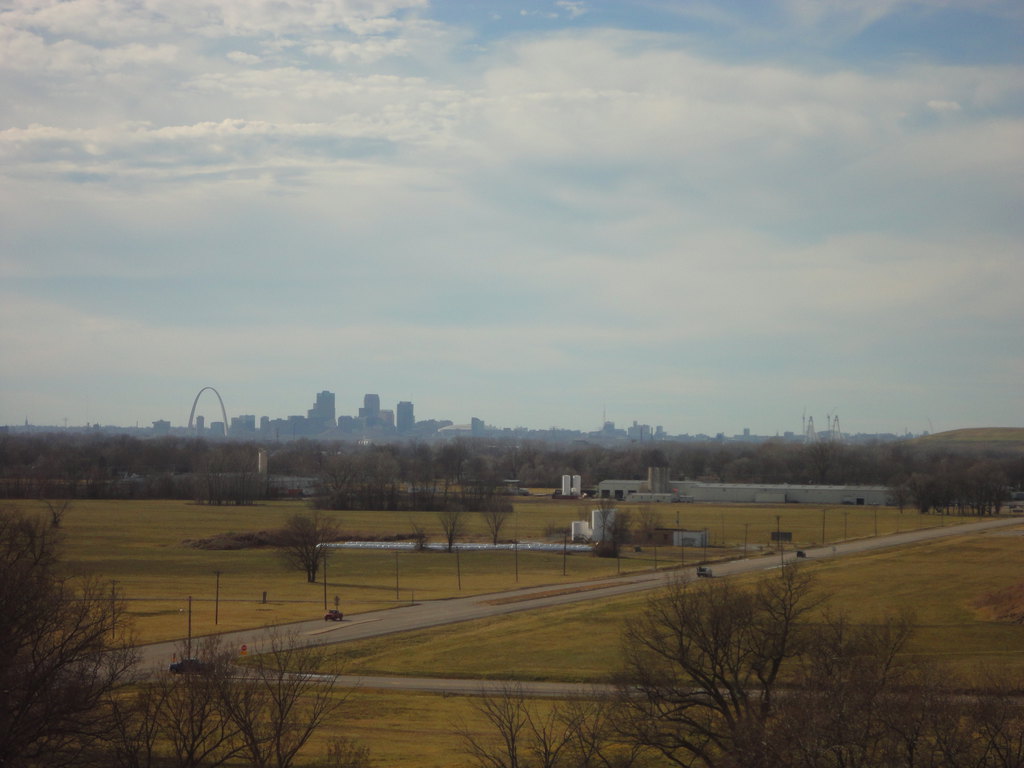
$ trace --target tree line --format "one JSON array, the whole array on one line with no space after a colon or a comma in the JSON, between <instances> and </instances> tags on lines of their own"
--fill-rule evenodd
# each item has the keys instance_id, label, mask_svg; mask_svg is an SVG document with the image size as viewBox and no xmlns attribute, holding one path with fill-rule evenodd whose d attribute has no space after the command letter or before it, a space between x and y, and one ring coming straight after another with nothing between
<instances>
[{"instance_id":1,"label":"tree line","mask_svg":"<svg viewBox=\"0 0 1024 768\"><path fill-rule=\"evenodd\" d=\"M485 510L512 480L525 487L558 488L563 474L581 474L588 488L605 479L645 479L649 466L668 467L671 478L720 482L859 485L882 485L892 489L894 502L932 513L995 514L1011 491L1024 491L1024 458L1019 451L937 449L898 441L859 445L825 441L807 444L784 441L632 444L616 447L462 438L442 443L399 443L370 446L302 440L283 443L223 442L194 438L46 434L38 435L0 434L0 498L180 498L215 504L250 504L281 492L257 471L257 454L264 451L271 476L314 478L317 506L326 509L386 509L443 510L455 505L472 510Z\"/></svg>"},{"instance_id":2,"label":"tree line","mask_svg":"<svg viewBox=\"0 0 1024 768\"><path fill-rule=\"evenodd\" d=\"M915 625L910 615L887 615L862 623L830 608L807 567L789 565L748 586L727 580L680 580L650 598L639 615L624 624L614 688L556 702L530 700L513 684L476 700L484 728L463 726L453 736L471 765L486 768L650 768L687 765L709 768L1022 768L1024 764L1024 704L1020 681L994 669L981 686L961 681L910 650ZM242 666L213 639L181 651L201 664L182 674L140 674L131 629L115 586L67 576L60 562L60 532L51 519L2 508L0 512L0 614L4 620L0 651L0 765L21 768L73 766L80 768L210 768L240 764L263 768L369 768L369 748L344 737L343 702L320 651L280 635ZM313 734L326 726L337 734L319 755L310 755Z\"/></svg>"},{"instance_id":3,"label":"tree line","mask_svg":"<svg viewBox=\"0 0 1024 768\"><path fill-rule=\"evenodd\" d=\"M640 617L625 625L615 693L596 691L580 698L554 703L528 699L515 683L481 699L477 706L488 728L461 729L462 750L476 768L659 768L666 766L717 768L1019 768L1024 765L1024 706L1019 681L993 669L985 685L972 687L908 651L915 624L909 615L884 616L860 623L830 609L807 571L791 565L746 589L728 581L679 582L649 600Z\"/></svg>"},{"instance_id":4,"label":"tree line","mask_svg":"<svg viewBox=\"0 0 1024 768\"><path fill-rule=\"evenodd\" d=\"M247 765L256 768L292 768L316 731L337 713L345 698L334 689L335 678L323 670L323 653L316 648L298 645L284 635L276 637L245 665L233 664L234 657L214 639L205 639L197 648L183 647L181 653L198 656L202 662L179 676L166 669L153 674L140 670L126 611L113 584L68 576L60 558L60 530L49 519L0 508L0 614L4 623L0 639L0 765L12 768L213 768L224 765ZM301 764L318 768L367 768L369 750L340 737L328 743L322 756Z\"/></svg>"}]
</instances>

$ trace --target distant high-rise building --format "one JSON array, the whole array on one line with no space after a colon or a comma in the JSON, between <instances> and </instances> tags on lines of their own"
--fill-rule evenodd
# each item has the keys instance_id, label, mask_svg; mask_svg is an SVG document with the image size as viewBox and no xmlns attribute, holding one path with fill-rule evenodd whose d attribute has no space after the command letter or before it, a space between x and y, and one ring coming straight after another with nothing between
<instances>
[{"instance_id":1,"label":"distant high-rise building","mask_svg":"<svg viewBox=\"0 0 1024 768\"><path fill-rule=\"evenodd\" d=\"M364 397L364 406L360 409L359 414L360 417L375 417L379 416L380 408L380 399L378 394L366 394Z\"/></svg>"},{"instance_id":2,"label":"distant high-rise building","mask_svg":"<svg viewBox=\"0 0 1024 768\"><path fill-rule=\"evenodd\" d=\"M311 429L315 431L322 431L334 427L336 423L335 394L328 391L323 391L317 394L315 403L313 408L307 412L307 419L309 420Z\"/></svg>"},{"instance_id":3,"label":"distant high-rise building","mask_svg":"<svg viewBox=\"0 0 1024 768\"><path fill-rule=\"evenodd\" d=\"M381 426L382 422L379 395L367 393L364 397L364 406L359 409L359 417L365 427L376 427Z\"/></svg>"},{"instance_id":4,"label":"distant high-rise building","mask_svg":"<svg viewBox=\"0 0 1024 768\"><path fill-rule=\"evenodd\" d=\"M236 417L232 417L229 430L229 434L235 437L254 433L255 429L256 419L255 415L241 415Z\"/></svg>"},{"instance_id":5,"label":"distant high-rise building","mask_svg":"<svg viewBox=\"0 0 1024 768\"><path fill-rule=\"evenodd\" d=\"M409 401L400 401L397 406L397 430L400 432L407 432L415 426L414 409L413 403Z\"/></svg>"}]
</instances>

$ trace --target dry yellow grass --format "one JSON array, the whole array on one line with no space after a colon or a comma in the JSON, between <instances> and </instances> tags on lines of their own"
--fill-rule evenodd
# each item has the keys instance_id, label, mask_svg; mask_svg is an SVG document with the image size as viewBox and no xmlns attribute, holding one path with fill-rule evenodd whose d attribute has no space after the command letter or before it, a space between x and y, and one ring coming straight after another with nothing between
<instances>
[{"instance_id":1,"label":"dry yellow grass","mask_svg":"<svg viewBox=\"0 0 1024 768\"><path fill-rule=\"evenodd\" d=\"M323 583L309 584L301 573L284 569L274 549L212 550L191 548L186 542L231 532L238 533L278 529L289 515L309 511L303 502L272 502L248 507L206 506L177 501L75 501L63 522L64 556L70 569L109 583L124 599L141 641L181 638L187 634L190 602L193 636L318 616L326 603ZM404 553L397 556L392 552L343 550L329 556L326 602L331 607L336 596L346 614L380 610L411 601L501 591L521 586L560 583L678 565L682 552L672 547L643 547L641 552L628 547L620 560L554 554L497 552L447 553ZM887 508L680 504L648 506L664 527L708 528L711 548L685 552L686 563L738 555L745 541L751 553L770 546L770 534L777 526L793 532L795 547L842 539L948 523L945 519ZM501 538L559 541L573 520L587 517L592 504L536 497L518 500ZM369 537L411 533L414 520L434 542L443 537L435 514L360 511L329 513L348 537ZM469 515L467 538L486 541L486 530L479 516ZM27 501L22 508L45 511L45 505ZM640 506L623 506L639 518Z\"/></svg>"}]
</instances>

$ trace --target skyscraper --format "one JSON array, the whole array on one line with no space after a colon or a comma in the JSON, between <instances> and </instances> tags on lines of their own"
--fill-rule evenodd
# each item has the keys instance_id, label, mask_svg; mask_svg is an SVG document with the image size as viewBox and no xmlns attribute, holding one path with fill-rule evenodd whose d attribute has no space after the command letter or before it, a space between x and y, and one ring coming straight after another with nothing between
<instances>
[{"instance_id":1,"label":"skyscraper","mask_svg":"<svg viewBox=\"0 0 1024 768\"><path fill-rule=\"evenodd\" d=\"M378 394L366 394L364 397L364 406L359 409L359 418L362 420L365 427L375 427L380 426L381 422L380 409L380 399Z\"/></svg>"},{"instance_id":2,"label":"skyscraper","mask_svg":"<svg viewBox=\"0 0 1024 768\"><path fill-rule=\"evenodd\" d=\"M396 426L399 433L406 432L412 429L415 423L413 402L407 401L400 401L397 406L397 421Z\"/></svg>"},{"instance_id":3,"label":"skyscraper","mask_svg":"<svg viewBox=\"0 0 1024 768\"><path fill-rule=\"evenodd\" d=\"M378 394L364 394L364 405L359 414L362 417L375 417L379 415L380 409L380 399Z\"/></svg>"},{"instance_id":4,"label":"skyscraper","mask_svg":"<svg viewBox=\"0 0 1024 768\"><path fill-rule=\"evenodd\" d=\"M336 426L335 396L333 392L323 391L317 394L315 403L313 408L307 412L307 417L312 428L322 430L320 431Z\"/></svg>"}]
</instances>

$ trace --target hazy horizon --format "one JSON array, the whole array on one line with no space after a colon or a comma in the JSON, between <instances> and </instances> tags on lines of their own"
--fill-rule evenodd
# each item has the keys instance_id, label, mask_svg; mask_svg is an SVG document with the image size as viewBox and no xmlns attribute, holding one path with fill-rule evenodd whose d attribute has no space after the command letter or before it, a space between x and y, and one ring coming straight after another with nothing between
<instances>
[{"instance_id":1,"label":"hazy horizon","mask_svg":"<svg viewBox=\"0 0 1024 768\"><path fill-rule=\"evenodd\" d=\"M335 392L338 414L355 414L365 392L380 393L383 407L411 399L418 419L482 420L497 426L597 430L603 420L660 425L671 434L799 431L802 416L838 415L847 432L936 432L965 427L1024 426L1024 193L1024 6L1012 0L673 1L431 2L424 0L10 0L0 19L0 424L184 424L197 391L216 386L231 415L304 415L321 389Z\"/></svg>"}]
</instances>

